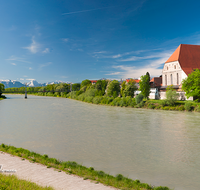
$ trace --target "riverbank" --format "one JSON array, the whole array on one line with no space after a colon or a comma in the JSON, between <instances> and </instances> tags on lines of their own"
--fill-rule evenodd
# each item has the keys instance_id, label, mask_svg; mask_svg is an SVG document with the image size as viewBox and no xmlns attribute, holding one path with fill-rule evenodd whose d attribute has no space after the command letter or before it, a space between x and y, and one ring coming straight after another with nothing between
<instances>
[{"instance_id":1,"label":"riverbank","mask_svg":"<svg viewBox=\"0 0 200 190\"><path fill-rule=\"evenodd\" d=\"M147 184L146 183L142 183L138 180L134 180L127 178L120 174L114 177L114 176L107 174L102 171L95 171L93 167L87 168L84 166L80 165L75 162L63 162L58 160L54 158L50 158L46 155L41 155L22 148L18 148L1 144L0 147L0 151L5 152L2 154L0 154L0 163L7 169L15 169L18 171L17 174L20 178L20 176L24 179L28 179L33 178L32 182L33 181L37 181L39 185L48 186L50 185L55 188L50 182L55 179L57 180L57 184L61 184L62 185L65 181L67 186L63 186L64 189L69 186L69 189L111 189L115 188L120 189L124 189L159 190L170 190L166 187L154 187ZM70 188L70 184L75 186L79 188ZM33 171L38 171L38 174L33 174ZM51 176L51 179L47 178L47 175ZM101 183L107 185L104 186L97 183ZM16 156L14 157L10 156L9 154ZM44 177L42 178L38 177L38 175ZM64 180L63 176L64 177L69 180ZM91 188L86 185L91 185ZM80 183L83 185L79 187ZM70 179L74 177L74 180ZM106 187L106 186L111 186L113 187ZM42 166L39 170L38 168ZM57 174L62 174L60 176ZM75 176L80 176L78 178ZM57 172L53 171L56 170ZM15 163L15 165L12 164Z\"/></svg>"},{"instance_id":2,"label":"riverbank","mask_svg":"<svg viewBox=\"0 0 200 190\"><path fill-rule=\"evenodd\" d=\"M153 100L155 99L143 100L137 104L135 98L127 97L119 97L115 98L107 96L84 96L84 93L80 95L76 96L76 91L72 91L74 92L63 95L59 94L56 95L47 93L28 93L29 95L42 96L52 97L67 98L76 100L89 103L101 105L116 106L120 107L139 108L149 109L162 110L182 111L199 112L200 112L200 103L193 101L175 101L174 105L169 105L166 100L167 99L161 100ZM17 93L15 94L19 94L21 93Z\"/></svg>"}]
</instances>

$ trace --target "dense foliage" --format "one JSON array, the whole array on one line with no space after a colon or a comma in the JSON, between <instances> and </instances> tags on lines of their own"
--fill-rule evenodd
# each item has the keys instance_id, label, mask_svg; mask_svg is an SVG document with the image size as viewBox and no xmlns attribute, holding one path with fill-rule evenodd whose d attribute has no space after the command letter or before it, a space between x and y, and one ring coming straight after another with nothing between
<instances>
[{"instance_id":1,"label":"dense foliage","mask_svg":"<svg viewBox=\"0 0 200 190\"><path fill-rule=\"evenodd\" d=\"M175 91L177 90L173 89L173 85L169 86L168 86L166 90L166 98L168 105L172 106L176 104L174 103L178 100L179 94Z\"/></svg>"},{"instance_id":2,"label":"dense foliage","mask_svg":"<svg viewBox=\"0 0 200 190\"><path fill-rule=\"evenodd\" d=\"M144 98L148 99L148 97L150 93L150 84L149 83L150 79L148 74L141 76L141 80L139 82L139 87L140 85L139 89L144 97Z\"/></svg>"},{"instance_id":3,"label":"dense foliage","mask_svg":"<svg viewBox=\"0 0 200 190\"><path fill-rule=\"evenodd\" d=\"M120 89L120 85L118 81L116 80L114 80L108 83L107 92L106 92L108 96L114 97L115 98L119 95Z\"/></svg>"},{"instance_id":4,"label":"dense foliage","mask_svg":"<svg viewBox=\"0 0 200 190\"><path fill-rule=\"evenodd\" d=\"M199 69L195 69L192 73L189 74L187 78L183 80L182 84L182 88L186 93L187 98L192 97L193 97L198 100L199 103L200 101L200 71Z\"/></svg>"}]
</instances>

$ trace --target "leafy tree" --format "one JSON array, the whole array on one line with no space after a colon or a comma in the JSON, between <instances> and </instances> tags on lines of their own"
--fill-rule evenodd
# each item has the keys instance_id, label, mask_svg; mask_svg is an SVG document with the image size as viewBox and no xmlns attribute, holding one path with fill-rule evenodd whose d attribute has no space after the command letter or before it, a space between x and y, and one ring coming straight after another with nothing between
<instances>
[{"instance_id":1,"label":"leafy tree","mask_svg":"<svg viewBox=\"0 0 200 190\"><path fill-rule=\"evenodd\" d=\"M149 83L150 81L150 75L148 71L146 74L149 78Z\"/></svg>"},{"instance_id":2,"label":"leafy tree","mask_svg":"<svg viewBox=\"0 0 200 190\"><path fill-rule=\"evenodd\" d=\"M87 86L91 84L91 81L87 79L85 81L84 79L81 83L81 88L85 86Z\"/></svg>"},{"instance_id":3,"label":"leafy tree","mask_svg":"<svg viewBox=\"0 0 200 190\"><path fill-rule=\"evenodd\" d=\"M97 94L100 96L105 94L105 92L108 82L107 80L98 80L94 86L96 87L94 88L98 90Z\"/></svg>"},{"instance_id":4,"label":"leafy tree","mask_svg":"<svg viewBox=\"0 0 200 190\"><path fill-rule=\"evenodd\" d=\"M171 106L175 105L175 103L178 99L179 95L173 87L173 85L169 85L171 86L168 86L166 90L167 90L166 93L167 104L169 104Z\"/></svg>"},{"instance_id":5,"label":"leafy tree","mask_svg":"<svg viewBox=\"0 0 200 190\"><path fill-rule=\"evenodd\" d=\"M108 85L107 90L107 95L110 96L117 97L119 94L120 90L120 86L118 81L116 80L111 81Z\"/></svg>"},{"instance_id":6,"label":"leafy tree","mask_svg":"<svg viewBox=\"0 0 200 190\"><path fill-rule=\"evenodd\" d=\"M81 84L79 83L76 83L72 84L72 91L76 91L80 90L80 88Z\"/></svg>"},{"instance_id":7,"label":"leafy tree","mask_svg":"<svg viewBox=\"0 0 200 190\"><path fill-rule=\"evenodd\" d=\"M125 87L124 92L124 96L129 96L134 97L134 93L137 89L137 86L134 84L136 84L135 80L131 79Z\"/></svg>"},{"instance_id":8,"label":"leafy tree","mask_svg":"<svg viewBox=\"0 0 200 190\"><path fill-rule=\"evenodd\" d=\"M6 90L5 89L4 84L0 83L0 97L2 93L2 91Z\"/></svg>"},{"instance_id":9,"label":"leafy tree","mask_svg":"<svg viewBox=\"0 0 200 190\"><path fill-rule=\"evenodd\" d=\"M150 93L150 88L149 79L149 75L143 75L142 77L141 75L141 80L139 82L139 87L140 85L139 89L144 97L145 98L147 98L147 100Z\"/></svg>"},{"instance_id":10,"label":"leafy tree","mask_svg":"<svg viewBox=\"0 0 200 190\"><path fill-rule=\"evenodd\" d=\"M195 69L192 73L189 74L187 78L183 80L182 84L182 88L186 93L186 97L188 98L192 96L193 98L198 100L199 103L200 101L200 71L199 69Z\"/></svg>"},{"instance_id":11,"label":"leafy tree","mask_svg":"<svg viewBox=\"0 0 200 190\"><path fill-rule=\"evenodd\" d=\"M121 85L121 89L120 92L122 97L124 97L124 91L126 87L126 81L123 81Z\"/></svg>"}]
</instances>

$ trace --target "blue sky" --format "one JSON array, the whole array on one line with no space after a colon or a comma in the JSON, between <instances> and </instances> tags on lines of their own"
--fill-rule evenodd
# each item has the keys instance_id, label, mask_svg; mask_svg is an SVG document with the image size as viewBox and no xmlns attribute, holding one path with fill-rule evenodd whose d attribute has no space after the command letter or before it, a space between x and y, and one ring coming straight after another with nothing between
<instances>
[{"instance_id":1,"label":"blue sky","mask_svg":"<svg viewBox=\"0 0 200 190\"><path fill-rule=\"evenodd\" d=\"M26 82L33 78L39 82L61 81L80 82L85 79L95 79L106 78L113 79L138 78L143 75L148 71L152 77L161 75L163 64L180 44L200 44L200 13L199 9L200 5L200 1L186 0L107 0L34 0L9 0L5 1L1 0L0 11L0 80L11 79Z\"/></svg>"}]
</instances>

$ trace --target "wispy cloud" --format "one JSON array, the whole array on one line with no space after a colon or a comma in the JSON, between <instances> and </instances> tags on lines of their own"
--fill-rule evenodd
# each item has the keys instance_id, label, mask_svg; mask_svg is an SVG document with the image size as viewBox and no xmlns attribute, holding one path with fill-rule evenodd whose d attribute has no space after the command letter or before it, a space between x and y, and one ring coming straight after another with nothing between
<instances>
[{"instance_id":1,"label":"wispy cloud","mask_svg":"<svg viewBox=\"0 0 200 190\"><path fill-rule=\"evenodd\" d=\"M49 48L45 48L45 50L41 53L49 53L50 52Z\"/></svg>"},{"instance_id":2,"label":"wispy cloud","mask_svg":"<svg viewBox=\"0 0 200 190\"><path fill-rule=\"evenodd\" d=\"M22 78L20 78L20 80L25 80Z\"/></svg>"},{"instance_id":3,"label":"wispy cloud","mask_svg":"<svg viewBox=\"0 0 200 190\"><path fill-rule=\"evenodd\" d=\"M145 72L149 72L151 76L158 76L162 74L162 67L163 65L173 52L173 51L170 50L170 51L161 52L150 55L137 57L138 56L132 56L131 59L133 60L125 60L128 61L132 61L134 65L113 65L112 68L117 70L116 72L112 72L104 75L116 75L120 78L138 78L147 73ZM145 62L142 62L141 64L141 60L145 60Z\"/></svg>"},{"instance_id":4,"label":"wispy cloud","mask_svg":"<svg viewBox=\"0 0 200 190\"><path fill-rule=\"evenodd\" d=\"M34 38L35 38L33 35L32 40L32 44L31 42L30 46L26 47L24 47L24 49L28 49L30 52L34 54L38 52L40 47L40 44L37 43Z\"/></svg>"},{"instance_id":5,"label":"wispy cloud","mask_svg":"<svg viewBox=\"0 0 200 190\"><path fill-rule=\"evenodd\" d=\"M43 64L39 65L39 70L42 70L43 68L48 66L52 64L52 62L50 62Z\"/></svg>"},{"instance_id":6,"label":"wispy cloud","mask_svg":"<svg viewBox=\"0 0 200 190\"><path fill-rule=\"evenodd\" d=\"M30 62L25 60L25 58L17 57L13 55L9 58L5 60L12 61L14 61L28 63L32 63Z\"/></svg>"},{"instance_id":7,"label":"wispy cloud","mask_svg":"<svg viewBox=\"0 0 200 190\"><path fill-rule=\"evenodd\" d=\"M27 79L25 80L29 80L32 81L37 79Z\"/></svg>"},{"instance_id":8,"label":"wispy cloud","mask_svg":"<svg viewBox=\"0 0 200 190\"><path fill-rule=\"evenodd\" d=\"M122 73L120 72L112 72L114 73L104 74L107 75L118 75Z\"/></svg>"},{"instance_id":9,"label":"wispy cloud","mask_svg":"<svg viewBox=\"0 0 200 190\"><path fill-rule=\"evenodd\" d=\"M32 70L34 68L30 67L29 66L29 70Z\"/></svg>"},{"instance_id":10,"label":"wispy cloud","mask_svg":"<svg viewBox=\"0 0 200 190\"><path fill-rule=\"evenodd\" d=\"M118 7L119 5L118 6L114 6L104 7L93 9L83 10L71 12L61 14L63 15L68 15L81 13L86 12L94 11L99 10L106 9L114 7Z\"/></svg>"},{"instance_id":11,"label":"wispy cloud","mask_svg":"<svg viewBox=\"0 0 200 190\"><path fill-rule=\"evenodd\" d=\"M63 38L62 41L67 42L69 41L69 38Z\"/></svg>"},{"instance_id":12,"label":"wispy cloud","mask_svg":"<svg viewBox=\"0 0 200 190\"><path fill-rule=\"evenodd\" d=\"M10 64L16 66L16 63L12 63Z\"/></svg>"}]
</instances>

